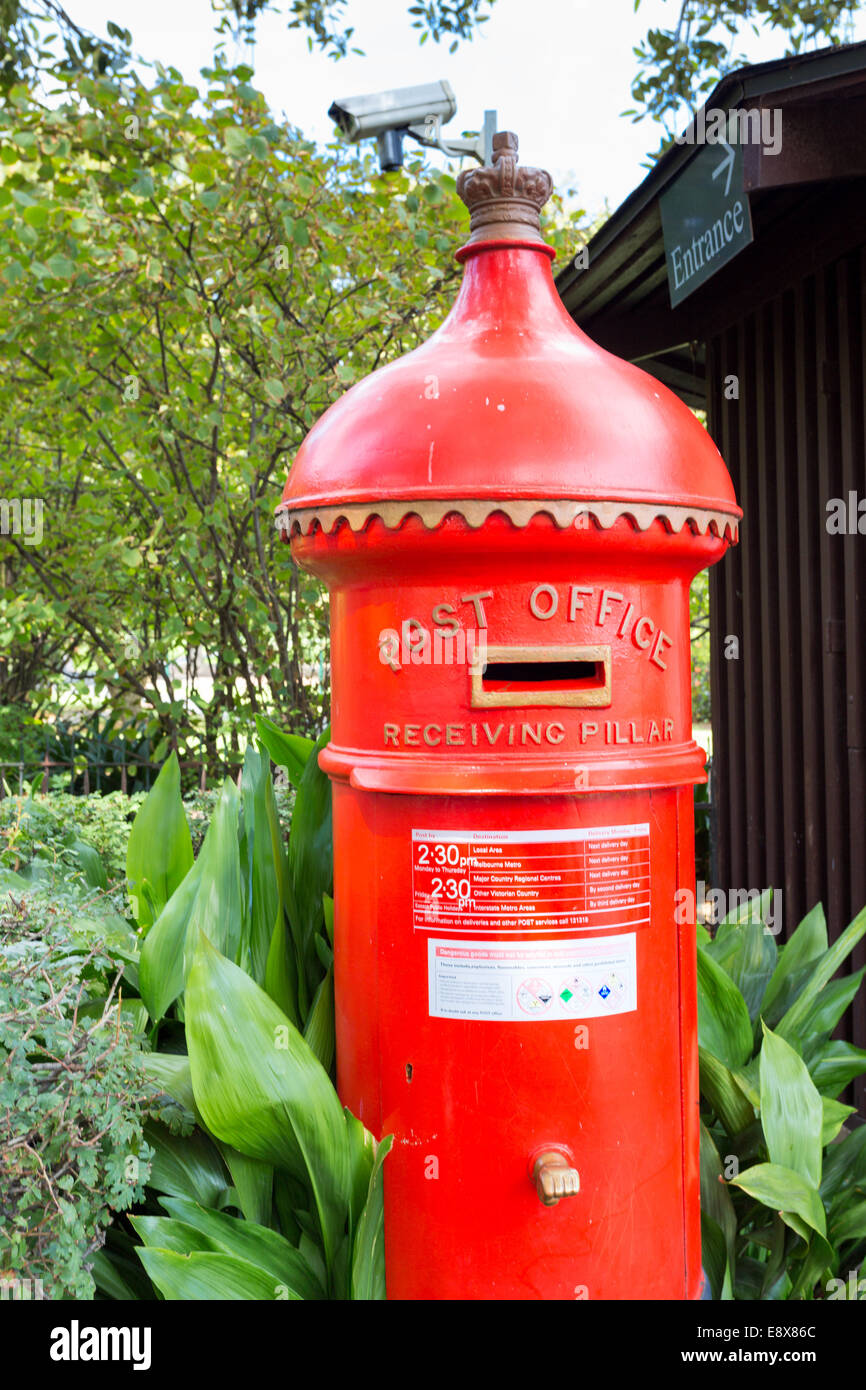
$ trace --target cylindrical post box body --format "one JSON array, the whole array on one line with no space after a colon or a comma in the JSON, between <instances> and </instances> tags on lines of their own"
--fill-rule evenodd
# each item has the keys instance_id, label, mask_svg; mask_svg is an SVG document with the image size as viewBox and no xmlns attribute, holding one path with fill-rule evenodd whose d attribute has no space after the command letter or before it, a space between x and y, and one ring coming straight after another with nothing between
<instances>
[{"instance_id":1,"label":"cylindrical post box body","mask_svg":"<svg viewBox=\"0 0 866 1390\"><path fill-rule=\"evenodd\" d=\"M723 463L692 415L659 384L596 349L571 323L554 293L547 247L518 232L464 247L467 269L456 309L428 344L354 388L314 429L290 476L281 516L297 562L325 580L331 593L332 741L320 757L334 790L338 1087L342 1098L377 1135L396 1135L385 1169L386 1279L390 1298L697 1298L701 1289L694 916L676 911L677 892L694 888L692 785L703 778L703 755L691 736L688 585L734 539L739 514Z\"/></svg>"}]
</instances>

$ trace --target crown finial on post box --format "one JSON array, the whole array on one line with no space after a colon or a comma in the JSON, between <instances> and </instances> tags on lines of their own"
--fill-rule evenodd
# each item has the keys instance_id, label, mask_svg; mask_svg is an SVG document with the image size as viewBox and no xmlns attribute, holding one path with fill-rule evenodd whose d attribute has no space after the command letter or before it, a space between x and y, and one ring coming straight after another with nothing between
<instances>
[{"instance_id":1,"label":"crown finial on post box","mask_svg":"<svg viewBox=\"0 0 866 1390\"><path fill-rule=\"evenodd\" d=\"M543 242L540 223L540 209L550 197L553 190L553 183L549 172L529 167L518 167L518 138L513 132L503 131L493 135L492 165L462 171L457 179L457 193L470 211L470 245L480 241L501 239Z\"/></svg>"}]
</instances>

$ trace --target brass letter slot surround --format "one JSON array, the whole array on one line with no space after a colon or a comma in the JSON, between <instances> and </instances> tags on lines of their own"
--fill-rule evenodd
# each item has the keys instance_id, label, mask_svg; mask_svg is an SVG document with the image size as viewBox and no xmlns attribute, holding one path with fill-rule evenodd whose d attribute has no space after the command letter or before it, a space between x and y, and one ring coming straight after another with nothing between
<instances>
[{"instance_id":1,"label":"brass letter slot surround","mask_svg":"<svg viewBox=\"0 0 866 1390\"><path fill-rule=\"evenodd\" d=\"M587 646L487 646L485 666L471 667L471 708L508 707L603 707L611 705L611 649L609 645Z\"/></svg>"}]
</instances>

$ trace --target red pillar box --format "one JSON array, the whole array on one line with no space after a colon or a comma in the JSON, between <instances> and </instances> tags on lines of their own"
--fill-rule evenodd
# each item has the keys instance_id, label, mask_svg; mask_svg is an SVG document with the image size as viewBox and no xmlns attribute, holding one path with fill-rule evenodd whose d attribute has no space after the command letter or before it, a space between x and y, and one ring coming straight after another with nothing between
<instances>
[{"instance_id":1,"label":"red pillar box","mask_svg":"<svg viewBox=\"0 0 866 1390\"><path fill-rule=\"evenodd\" d=\"M338 1082L341 1098L375 1134L397 1136L384 1168L388 1297L402 1299L698 1298L701 1287L694 926L675 925L675 891L694 886L692 784L705 780L704 755L691 737L689 581L736 540L740 513L722 457L690 411L658 381L596 347L571 321L556 293L538 215L552 188L546 172L517 166L515 137L496 136L493 166L462 173L457 187L472 214L462 287L449 318L425 345L355 385L312 429L291 471L277 518L297 563L324 579L331 593L333 741L320 758L334 789Z\"/></svg>"}]
</instances>

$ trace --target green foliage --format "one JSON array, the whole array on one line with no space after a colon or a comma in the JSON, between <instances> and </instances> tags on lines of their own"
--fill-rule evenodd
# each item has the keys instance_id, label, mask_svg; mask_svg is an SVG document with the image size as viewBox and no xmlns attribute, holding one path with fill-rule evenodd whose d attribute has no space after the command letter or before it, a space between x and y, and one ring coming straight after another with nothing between
<instances>
[{"instance_id":1,"label":"green foliage","mask_svg":"<svg viewBox=\"0 0 866 1390\"><path fill-rule=\"evenodd\" d=\"M43 876L56 866L67 875L82 872L82 846L95 851L101 862L100 879L115 885L122 881L130 823L143 798L143 793L130 796L119 793L81 797L59 792L43 795L35 792L27 795L7 797L0 801L0 866L32 877Z\"/></svg>"},{"instance_id":2,"label":"green foliage","mask_svg":"<svg viewBox=\"0 0 866 1390\"><path fill-rule=\"evenodd\" d=\"M198 856L154 914L155 895L135 892L141 955L126 976L127 1000L149 1014L148 1036L153 1049L141 1065L160 1095L145 1133L154 1156L145 1209L117 1230L95 1275L106 1297L131 1297L129 1254L137 1252L152 1286L165 1298L367 1299L384 1297L382 1165L389 1143L379 1144L340 1103L331 1076L334 1059L332 869L330 785L317 763L318 743L283 737L271 726L268 739L298 779L287 850L265 749L248 748L239 787L224 783ZM139 813L130 838L130 866L136 885L158 885L188 838L176 769L168 762Z\"/></svg>"},{"instance_id":3,"label":"green foliage","mask_svg":"<svg viewBox=\"0 0 866 1390\"><path fill-rule=\"evenodd\" d=\"M8 88L32 73L47 70L56 75L83 73L101 74L124 69L129 64L132 41L131 32L107 20L104 35L94 34L77 23L74 3L67 9L51 0L0 0L0 87ZM288 28L304 31L310 51L315 46L334 59L362 51L350 46L355 28L344 23L345 0L286 0L276 8L285 12ZM427 0L422 4L406 5L413 27L420 31L420 44L432 37L437 44L443 37L451 37L450 52L456 51L460 39L471 40L475 26L485 22L495 0ZM263 11L275 9L272 0L210 0L215 16L222 16L216 32L254 43L256 19ZM61 42L60 49L47 43L48 34L41 23L48 19Z\"/></svg>"},{"instance_id":4,"label":"green foliage","mask_svg":"<svg viewBox=\"0 0 866 1390\"><path fill-rule=\"evenodd\" d=\"M39 722L20 704L0 704L0 764L22 762L29 764L37 763L44 754L44 734ZM10 774L8 769L0 767L0 775L8 780ZM11 632L4 630L4 636L12 636Z\"/></svg>"},{"instance_id":5,"label":"green foliage","mask_svg":"<svg viewBox=\"0 0 866 1390\"><path fill-rule=\"evenodd\" d=\"M152 924L192 866L193 854L191 835L180 798L180 771L176 753L172 753L162 769L151 792L137 815L129 836L126 861L128 886L132 900L133 914L141 927L146 928Z\"/></svg>"},{"instance_id":6,"label":"green foliage","mask_svg":"<svg viewBox=\"0 0 866 1390\"><path fill-rule=\"evenodd\" d=\"M286 10L289 28L305 31L310 51L315 46L334 59L362 51L351 44L356 29L342 22L347 0L287 0L278 8ZM419 44L424 44L431 36L437 44L443 37L451 38L448 52L456 52L460 39L471 40L475 26L486 22L488 16L483 10L492 8L496 0L425 0L425 3L407 4L412 27L420 32ZM216 13L228 12L250 42L254 38L256 17L266 8L273 8L269 0L211 0ZM350 7L350 15L355 8L360 13L360 3Z\"/></svg>"},{"instance_id":7,"label":"green foliage","mask_svg":"<svg viewBox=\"0 0 866 1390\"><path fill-rule=\"evenodd\" d=\"M234 746L252 711L279 706L295 726L318 733L326 715L327 610L319 583L290 568L272 521L288 464L309 428L346 385L418 344L447 310L458 271L450 256L466 229L453 178L412 161L404 173L383 178L371 158L337 144L320 151L290 127L278 125L243 69L215 64L198 91L162 68L152 84L79 75L59 105L46 110L21 86L0 117L0 262L4 266L0 342L3 448L16 458L18 492L43 499L53 518L51 548L10 535L3 612L8 625L27 623L32 657L25 680L35 708L46 700L68 662L93 674L94 702L138 713L139 726L197 752L203 737L210 761ZM192 663L214 683L208 699L188 674Z\"/></svg>"},{"instance_id":8,"label":"green foliage","mask_svg":"<svg viewBox=\"0 0 866 1390\"><path fill-rule=\"evenodd\" d=\"M715 1299L802 1299L851 1297L866 1261L866 1125L848 1133L842 1126L854 1110L836 1099L854 1077L866 1072L866 1052L830 1037L862 980L864 971L833 981L833 975L866 932L866 907L830 947L822 910L815 908L780 949L762 923L766 914L749 904L726 917L709 943L698 942L699 1050L702 1100L701 1175L704 1261Z\"/></svg>"},{"instance_id":9,"label":"green foliage","mask_svg":"<svg viewBox=\"0 0 866 1390\"><path fill-rule=\"evenodd\" d=\"M845 31L860 6L860 0L795 0L783 5L774 0L682 0L675 26L670 29L650 29L644 41L635 50L639 70L630 90L637 107L624 113L637 121L650 117L663 122L667 133L666 145L687 121L681 112L684 104L693 114L721 77L750 61L735 45L747 29L757 34L762 26L787 37L788 53L797 54L807 45L838 44L846 40ZM635 10L639 10L640 0L635 0Z\"/></svg>"},{"instance_id":10,"label":"green foliage","mask_svg":"<svg viewBox=\"0 0 866 1390\"><path fill-rule=\"evenodd\" d=\"M690 591L691 684L692 692L692 716L695 723L709 722L711 717L710 658L709 573L704 570L693 579Z\"/></svg>"},{"instance_id":11,"label":"green foliage","mask_svg":"<svg viewBox=\"0 0 866 1390\"><path fill-rule=\"evenodd\" d=\"M146 1101L130 1019L118 1005L116 963L98 938L90 942L79 902L50 900L36 890L9 897L0 906L0 1150L0 1277L41 1280L44 1297L86 1299L94 1295L92 1266L112 1213L126 1210L143 1196L150 1152L142 1134Z\"/></svg>"}]
</instances>

